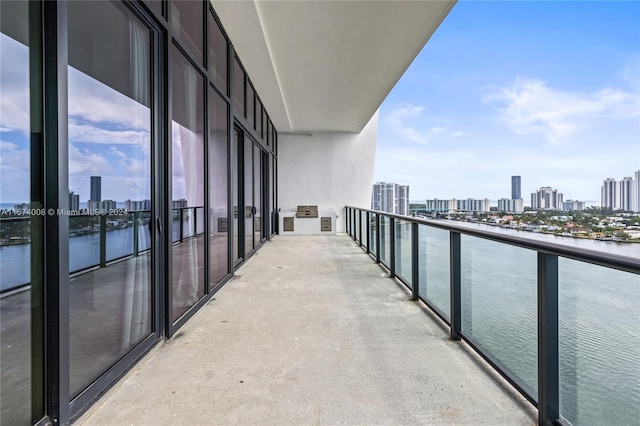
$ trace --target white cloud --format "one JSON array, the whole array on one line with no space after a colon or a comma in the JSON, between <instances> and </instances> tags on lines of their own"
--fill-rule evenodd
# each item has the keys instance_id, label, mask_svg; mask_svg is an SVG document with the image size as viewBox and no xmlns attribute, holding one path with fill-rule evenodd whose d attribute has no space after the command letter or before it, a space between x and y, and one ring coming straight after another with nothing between
<instances>
[{"instance_id":1,"label":"white cloud","mask_svg":"<svg viewBox=\"0 0 640 426\"><path fill-rule=\"evenodd\" d=\"M30 192L28 166L30 163L30 154L28 150L20 150L16 144L0 140L0 199L4 202L24 202L30 200Z\"/></svg>"},{"instance_id":2,"label":"white cloud","mask_svg":"<svg viewBox=\"0 0 640 426\"><path fill-rule=\"evenodd\" d=\"M149 132L151 117L149 108L91 77L69 66L68 74L69 82L69 117L96 123L106 122L116 124L120 129L133 130L139 130Z\"/></svg>"},{"instance_id":3,"label":"white cloud","mask_svg":"<svg viewBox=\"0 0 640 426\"><path fill-rule=\"evenodd\" d=\"M103 173L107 173L111 171L111 168L106 158L103 156L85 149L80 149L70 142L69 147L69 174L99 175Z\"/></svg>"},{"instance_id":4,"label":"white cloud","mask_svg":"<svg viewBox=\"0 0 640 426\"><path fill-rule=\"evenodd\" d=\"M500 117L513 132L520 135L541 134L550 142L554 143L591 126L595 120L602 118L611 119L636 119L640 113L637 95L620 89L607 88L591 93L575 93L550 87L541 80L533 79L517 79L514 83L508 86L494 88L482 99L485 104L497 105Z\"/></svg>"},{"instance_id":5,"label":"white cloud","mask_svg":"<svg viewBox=\"0 0 640 426\"><path fill-rule=\"evenodd\" d=\"M132 144L145 146L149 144L149 132L144 130L111 130L89 124L81 124L74 120L70 120L68 129L69 133L69 139L75 142L82 142L104 144L125 144L130 145Z\"/></svg>"},{"instance_id":6,"label":"white cloud","mask_svg":"<svg viewBox=\"0 0 640 426\"><path fill-rule=\"evenodd\" d=\"M28 47L9 37L0 33L0 48L2 51L2 62L11 66L0 66L0 128L2 128L2 132L13 131L20 131L28 135L30 122L29 113L29 67L28 60L29 54Z\"/></svg>"},{"instance_id":7,"label":"white cloud","mask_svg":"<svg viewBox=\"0 0 640 426\"><path fill-rule=\"evenodd\" d=\"M394 133L401 138L410 142L422 145L426 145L430 143L435 135L449 133L448 125L450 121L441 117L426 116L424 107L410 104L404 104L389 112L385 116L386 123ZM462 134L462 132L453 132L458 133Z\"/></svg>"}]
</instances>

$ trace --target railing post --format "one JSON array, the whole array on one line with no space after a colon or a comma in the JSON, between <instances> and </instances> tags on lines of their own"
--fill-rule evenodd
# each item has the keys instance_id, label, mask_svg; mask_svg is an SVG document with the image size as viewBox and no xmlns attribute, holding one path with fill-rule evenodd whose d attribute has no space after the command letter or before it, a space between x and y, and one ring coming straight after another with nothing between
<instances>
[{"instance_id":1,"label":"railing post","mask_svg":"<svg viewBox=\"0 0 640 426\"><path fill-rule=\"evenodd\" d=\"M99 217L99 233L100 239L99 237L100 249L100 267L106 267L106 222L107 224L106 218L107 218L106 214L101 214Z\"/></svg>"},{"instance_id":2,"label":"railing post","mask_svg":"<svg viewBox=\"0 0 640 426\"><path fill-rule=\"evenodd\" d=\"M345 208L345 228L347 232L348 235L351 235L349 223L349 208L347 205Z\"/></svg>"},{"instance_id":3,"label":"railing post","mask_svg":"<svg viewBox=\"0 0 640 426\"><path fill-rule=\"evenodd\" d=\"M370 238L371 228L370 230L371 223L370 216L370 212L367 211L365 214L366 220L366 251L368 255L370 252Z\"/></svg>"},{"instance_id":4,"label":"railing post","mask_svg":"<svg viewBox=\"0 0 640 426\"><path fill-rule=\"evenodd\" d=\"M363 238L362 235L362 215L360 210L357 211L358 219L359 236L358 241L359 245L361 248L363 244L362 243Z\"/></svg>"},{"instance_id":5,"label":"railing post","mask_svg":"<svg viewBox=\"0 0 640 426\"><path fill-rule=\"evenodd\" d=\"M140 212L133 212L133 253L136 258L139 254L139 216Z\"/></svg>"},{"instance_id":6,"label":"railing post","mask_svg":"<svg viewBox=\"0 0 640 426\"><path fill-rule=\"evenodd\" d=\"M411 222L411 238L412 268L412 296L411 300L417 301L419 297L419 246L418 242L419 224L416 222Z\"/></svg>"},{"instance_id":7,"label":"railing post","mask_svg":"<svg viewBox=\"0 0 640 426\"><path fill-rule=\"evenodd\" d=\"M459 232L450 231L450 331L452 340L460 340L461 322L461 237Z\"/></svg>"},{"instance_id":8,"label":"railing post","mask_svg":"<svg viewBox=\"0 0 640 426\"><path fill-rule=\"evenodd\" d=\"M395 277L395 242L395 217L389 217L390 233L390 277Z\"/></svg>"},{"instance_id":9,"label":"railing post","mask_svg":"<svg viewBox=\"0 0 640 426\"><path fill-rule=\"evenodd\" d=\"M538 403L539 425L551 425L560 418L559 407L559 364L558 319L558 256L538 252Z\"/></svg>"},{"instance_id":10,"label":"railing post","mask_svg":"<svg viewBox=\"0 0 640 426\"><path fill-rule=\"evenodd\" d=\"M183 208L181 208L177 211L179 212L179 241L182 242L183 242Z\"/></svg>"},{"instance_id":11,"label":"railing post","mask_svg":"<svg viewBox=\"0 0 640 426\"><path fill-rule=\"evenodd\" d=\"M354 241L357 241L358 237L357 221L356 220L357 209L353 209L353 217L354 235Z\"/></svg>"},{"instance_id":12,"label":"railing post","mask_svg":"<svg viewBox=\"0 0 640 426\"><path fill-rule=\"evenodd\" d=\"M197 207L193 207L193 236L196 237L197 237Z\"/></svg>"},{"instance_id":13,"label":"railing post","mask_svg":"<svg viewBox=\"0 0 640 426\"><path fill-rule=\"evenodd\" d=\"M376 242L375 240L376 247L376 263L380 263L380 255L381 241L381 237L380 233L381 233L380 225L381 221L379 212L376 215Z\"/></svg>"}]
</instances>

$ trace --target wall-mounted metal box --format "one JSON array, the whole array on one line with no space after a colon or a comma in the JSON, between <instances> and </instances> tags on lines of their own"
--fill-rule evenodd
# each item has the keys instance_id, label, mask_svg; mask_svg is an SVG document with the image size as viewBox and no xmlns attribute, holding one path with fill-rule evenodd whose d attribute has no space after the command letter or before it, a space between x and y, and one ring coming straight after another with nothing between
<instances>
[{"instance_id":1,"label":"wall-mounted metal box","mask_svg":"<svg viewBox=\"0 0 640 426\"><path fill-rule=\"evenodd\" d=\"M330 232L332 229L332 218L330 217L321 217L321 232Z\"/></svg>"},{"instance_id":2,"label":"wall-mounted metal box","mask_svg":"<svg viewBox=\"0 0 640 426\"><path fill-rule=\"evenodd\" d=\"M294 230L294 217L284 217L283 220L283 230L286 232L293 232Z\"/></svg>"},{"instance_id":3,"label":"wall-mounted metal box","mask_svg":"<svg viewBox=\"0 0 640 426\"><path fill-rule=\"evenodd\" d=\"M296 217L299 218L318 218L318 206L316 205L298 205L297 208Z\"/></svg>"}]
</instances>

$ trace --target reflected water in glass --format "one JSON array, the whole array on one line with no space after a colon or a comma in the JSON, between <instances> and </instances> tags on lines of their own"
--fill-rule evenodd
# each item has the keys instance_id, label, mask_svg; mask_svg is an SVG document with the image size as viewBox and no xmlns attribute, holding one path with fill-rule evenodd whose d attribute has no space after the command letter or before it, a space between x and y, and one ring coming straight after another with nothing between
<instances>
[{"instance_id":1,"label":"reflected water in glass","mask_svg":"<svg viewBox=\"0 0 640 426\"><path fill-rule=\"evenodd\" d=\"M537 251L522 248L466 235L461 235L461 264L462 330L464 334L472 338L482 350L490 354L509 372L521 380L533 394L537 395L537 261Z\"/></svg>"}]
</instances>

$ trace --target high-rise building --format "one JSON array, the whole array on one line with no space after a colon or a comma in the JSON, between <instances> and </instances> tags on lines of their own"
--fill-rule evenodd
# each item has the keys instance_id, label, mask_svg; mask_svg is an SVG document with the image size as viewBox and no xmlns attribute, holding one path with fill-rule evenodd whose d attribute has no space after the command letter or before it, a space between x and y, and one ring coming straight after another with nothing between
<instances>
[{"instance_id":1,"label":"high-rise building","mask_svg":"<svg viewBox=\"0 0 640 426\"><path fill-rule=\"evenodd\" d=\"M409 185L398 185L396 211L397 214L404 215L409 215Z\"/></svg>"},{"instance_id":2,"label":"high-rise building","mask_svg":"<svg viewBox=\"0 0 640 426\"><path fill-rule=\"evenodd\" d=\"M69 191L69 209L72 211L76 211L80 209L79 200L79 194L75 194L73 191Z\"/></svg>"},{"instance_id":3,"label":"high-rise building","mask_svg":"<svg viewBox=\"0 0 640 426\"><path fill-rule=\"evenodd\" d=\"M430 200L426 200L425 205L425 210L429 212L435 211L436 212L446 212L451 211L456 209L456 200L454 199L446 200L432 199Z\"/></svg>"},{"instance_id":4,"label":"high-rise building","mask_svg":"<svg viewBox=\"0 0 640 426\"><path fill-rule=\"evenodd\" d=\"M125 203L125 209L128 211L146 211L151 210L151 202L148 198L144 200L126 200Z\"/></svg>"},{"instance_id":5,"label":"high-rise building","mask_svg":"<svg viewBox=\"0 0 640 426\"><path fill-rule=\"evenodd\" d=\"M619 183L613 178L606 178L603 182L601 189L601 208L619 209Z\"/></svg>"},{"instance_id":6,"label":"high-rise building","mask_svg":"<svg viewBox=\"0 0 640 426\"><path fill-rule=\"evenodd\" d=\"M488 198L482 199L473 199L470 198L462 200L456 200L456 210L460 211L477 212L486 212L490 211L490 201Z\"/></svg>"},{"instance_id":7,"label":"high-rise building","mask_svg":"<svg viewBox=\"0 0 640 426\"><path fill-rule=\"evenodd\" d=\"M640 211L640 170L635 172L633 177L625 177L619 181L612 178L605 179L601 188L601 207L616 210L621 210Z\"/></svg>"},{"instance_id":8,"label":"high-rise building","mask_svg":"<svg viewBox=\"0 0 640 426\"><path fill-rule=\"evenodd\" d=\"M93 201L101 201L101 176L91 176L90 181L90 200Z\"/></svg>"},{"instance_id":9,"label":"high-rise building","mask_svg":"<svg viewBox=\"0 0 640 426\"><path fill-rule=\"evenodd\" d=\"M585 209L585 202L581 201L572 200L562 201L562 210L565 211L580 211Z\"/></svg>"},{"instance_id":10,"label":"high-rise building","mask_svg":"<svg viewBox=\"0 0 640 426\"><path fill-rule=\"evenodd\" d=\"M562 204L563 200L563 194L558 192L557 190L550 187L542 187L534 193L531 194L531 208L535 210L561 210L563 206Z\"/></svg>"},{"instance_id":11,"label":"high-rise building","mask_svg":"<svg viewBox=\"0 0 640 426\"><path fill-rule=\"evenodd\" d=\"M632 196L631 209L636 212L640 212L640 169L634 173L634 177L632 191Z\"/></svg>"},{"instance_id":12,"label":"high-rise building","mask_svg":"<svg viewBox=\"0 0 640 426\"><path fill-rule=\"evenodd\" d=\"M619 182L620 208L622 210L632 210L632 199L634 182L632 177L624 177L622 181Z\"/></svg>"},{"instance_id":13,"label":"high-rise building","mask_svg":"<svg viewBox=\"0 0 640 426\"><path fill-rule=\"evenodd\" d=\"M512 176L511 179L511 199L514 200L521 199L521 176Z\"/></svg>"},{"instance_id":14,"label":"high-rise building","mask_svg":"<svg viewBox=\"0 0 640 426\"><path fill-rule=\"evenodd\" d=\"M373 184L371 203L371 209L374 210L404 215L409 215L409 185L401 185L393 183L383 182L377 182Z\"/></svg>"},{"instance_id":15,"label":"high-rise building","mask_svg":"<svg viewBox=\"0 0 640 426\"><path fill-rule=\"evenodd\" d=\"M502 212L515 213L522 213L524 210L524 202L522 198L516 199L511 199L503 198L498 200L498 210Z\"/></svg>"}]
</instances>

